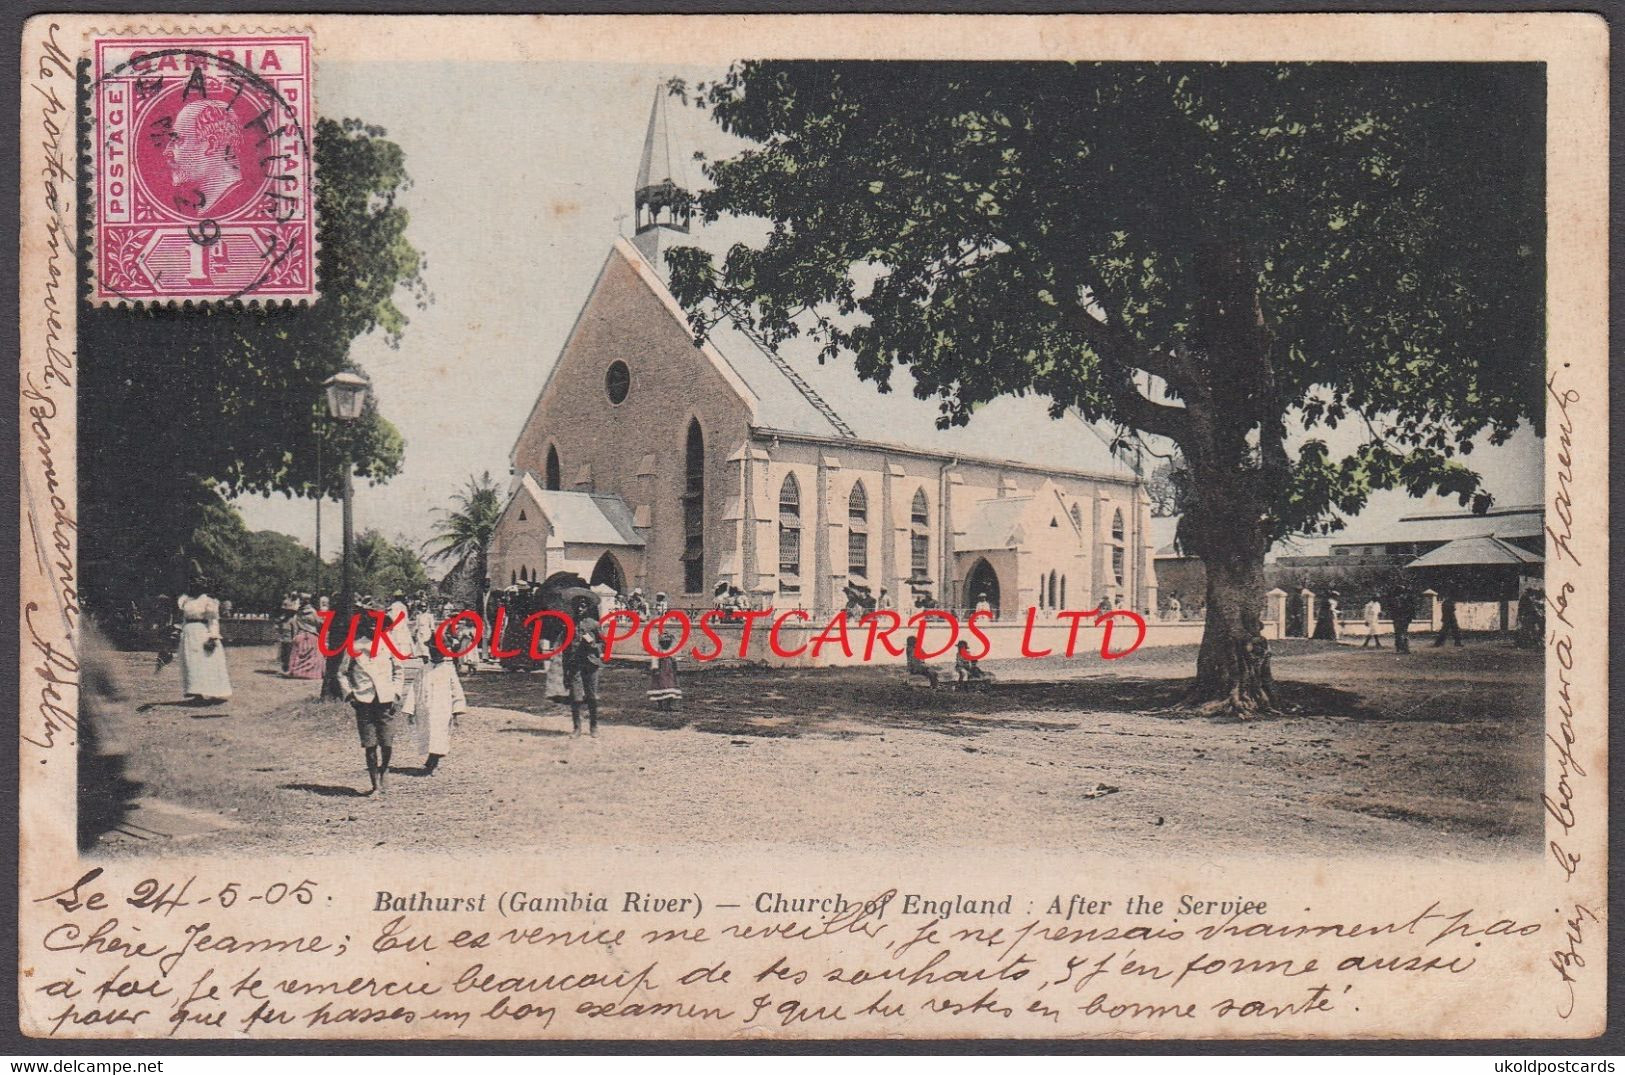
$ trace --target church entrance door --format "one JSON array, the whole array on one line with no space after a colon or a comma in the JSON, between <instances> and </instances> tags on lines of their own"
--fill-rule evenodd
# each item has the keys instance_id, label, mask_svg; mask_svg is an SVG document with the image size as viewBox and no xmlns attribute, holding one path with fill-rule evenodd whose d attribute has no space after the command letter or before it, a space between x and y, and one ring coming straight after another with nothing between
<instances>
[{"instance_id":1,"label":"church entrance door","mask_svg":"<svg viewBox=\"0 0 1625 1075\"><path fill-rule=\"evenodd\" d=\"M605 552L595 565L589 584L595 587L601 584L608 586L621 595L626 592L624 572L614 554Z\"/></svg>"},{"instance_id":2,"label":"church entrance door","mask_svg":"<svg viewBox=\"0 0 1625 1075\"><path fill-rule=\"evenodd\" d=\"M965 581L963 593L963 602L966 608L974 610L981 600L985 600L997 618L1000 610L1000 589L998 577L992 565L984 558L979 558L973 566Z\"/></svg>"}]
</instances>

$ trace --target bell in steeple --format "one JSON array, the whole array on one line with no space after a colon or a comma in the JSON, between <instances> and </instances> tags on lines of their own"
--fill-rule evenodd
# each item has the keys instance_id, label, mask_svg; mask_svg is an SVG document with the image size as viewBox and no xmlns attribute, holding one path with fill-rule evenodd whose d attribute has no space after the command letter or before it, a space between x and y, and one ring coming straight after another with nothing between
<instances>
[{"instance_id":1,"label":"bell in steeple","mask_svg":"<svg viewBox=\"0 0 1625 1075\"><path fill-rule=\"evenodd\" d=\"M635 190L635 245L652 264L658 253L660 232L665 229L684 234L688 234L691 215L692 195L688 188L679 149L674 143L667 115L667 87L663 84L656 89Z\"/></svg>"}]
</instances>

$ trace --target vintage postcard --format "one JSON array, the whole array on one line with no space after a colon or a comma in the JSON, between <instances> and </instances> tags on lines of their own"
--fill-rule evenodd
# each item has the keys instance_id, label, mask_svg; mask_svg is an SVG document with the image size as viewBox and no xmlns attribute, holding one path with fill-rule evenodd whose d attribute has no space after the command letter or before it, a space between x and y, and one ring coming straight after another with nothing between
<instances>
[{"instance_id":1,"label":"vintage postcard","mask_svg":"<svg viewBox=\"0 0 1625 1075\"><path fill-rule=\"evenodd\" d=\"M1171 16L199 16L38 15L25 26L21 72L20 1032L37 1039L519 1039L548 1040L1593 1038L1607 1025L1607 23L1578 13Z\"/></svg>"}]
</instances>

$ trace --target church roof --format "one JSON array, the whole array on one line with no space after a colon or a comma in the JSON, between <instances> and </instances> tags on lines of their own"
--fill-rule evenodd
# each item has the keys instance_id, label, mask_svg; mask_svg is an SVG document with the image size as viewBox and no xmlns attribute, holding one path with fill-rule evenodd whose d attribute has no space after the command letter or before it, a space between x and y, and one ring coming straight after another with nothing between
<instances>
[{"instance_id":1,"label":"church roof","mask_svg":"<svg viewBox=\"0 0 1625 1075\"><path fill-rule=\"evenodd\" d=\"M642 546L646 543L634 527L632 510L619 495L544 489L532 473L526 472L522 476L508 507L523 493L536 503L560 540L569 543L627 546Z\"/></svg>"},{"instance_id":2,"label":"church roof","mask_svg":"<svg viewBox=\"0 0 1625 1075\"><path fill-rule=\"evenodd\" d=\"M956 535L954 545L955 551L984 551L1008 548L1016 542L1021 520L1032 500L1030 496L985 499L977 503L962 535Z\"/></svg>"},{"instance_id":3,"label":"church roof","mask_svg":"<svg viewBox=\"0 0 1625 1075\"><path fill-rule=\"evenodd\" d=\"M984 499L976 503L963 531L955 539L955 548L960 551L988 551L1012 547L1025 541L1024 526L1063 526L1077 534L1077 524L1055 484L1046 479L1038 489L1028 494Z\"/></svg>"},{"instance_id":4,"label":"church roof","mask_svg":"<svg viewBox=\"0 0 1625 1075\"><path fill-rule=\"evenodd\" d=\"M769 351L726 320L711 330L707 339L712 349L755 397L756 424L761 430L904 448L939 456L1018 464L1134 481L1134 469L1110 450L1110 435L1070 412L1057 419L1049 417L1047 401L1037 396L1004 396L978 408L967 425L938 429L939 401L916 398L909 390L881 392L875 384L860 379L849 360L820 363L803 340ZM663 300L681 317L681 309L667 289L665 264L653 265L629 242L621 239L616 248L658 288ZM908 370L896 370L895 385L911 385L912 375Z\"/></svg>"},{"instance_id":5,"label":"church roof","mask_svg":"<svg viewBox=\"0 0 1625 1075\"><path fill-rule=\"evenodd\" d=\"M663 88L656 92L652 107L637 179L637 190L669 182L680 188L687 189L686 175L679 149L673 142L667 114L666 99L668 95Z\"/></svg>"}]
</instances>

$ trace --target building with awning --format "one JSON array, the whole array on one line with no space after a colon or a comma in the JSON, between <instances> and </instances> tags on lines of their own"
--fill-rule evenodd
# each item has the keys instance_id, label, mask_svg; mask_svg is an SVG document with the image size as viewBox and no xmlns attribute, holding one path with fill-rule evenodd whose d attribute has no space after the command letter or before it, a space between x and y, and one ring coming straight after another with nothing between
<instances>
[{"instance_id":1,"label":"building with awning","mask_svg":"<svg viewBox=\"0 0 1625 1075\"><path fill-rule=\"evenodd\" d=\"M1293 595L1337 590L1342 607L1353 610L1403 578L1418 590L1455 596L1462 627L1473 630L1507 630L1515 626L1514 610L1522 592L1541 585L1544 569L1544 509L1541 504L1497 506L1482 514L1464 510L1424 510L1387 518L1368 513L1350 520L1345 529L1333 535L1293 535L1275 544L1266 558L1266 584ZM1205 593L1205 571L1199 561L1173 543L1177 518L1152 520L1157 544L1155 569L1164 593L1178 593L1188 615ZM1292 635L1303 631L1301 611L1294 602L1288 607L1296 622L1287 629Z\"/></svg>"},{"instance_id":2,"label":"building with awning","mask_svg":"<svg viewBox=\"0 0 1625 1075\"><path fill-rule=\"evenodd\" d=\"M1457 601L1458 617L1464 629L1509 631L1516 625L1514 612L1519 598L1526 589L1539 587L1543 579L1544 557L1511 541L1488 534L1452 539L1406 564L1406 573L1415 576L1419 584L1441 596L1452 596Z\"/></svg>"},{"instance_id":3,"label":"building with awning","mask_svg":"<svg viewBox=\"0 0 1625 1075\"><path fill-rule=\"evenodd\" d=\"M1507 567L1515 569L1522 574L1538 574L1543 563L1543 557L1492 535L1454 539L1417 558L1406 566L1411 570L1493 567ZM1524 571L1525 566L1532 567L1533 571Z\"/></svg>"}]
</instances>

